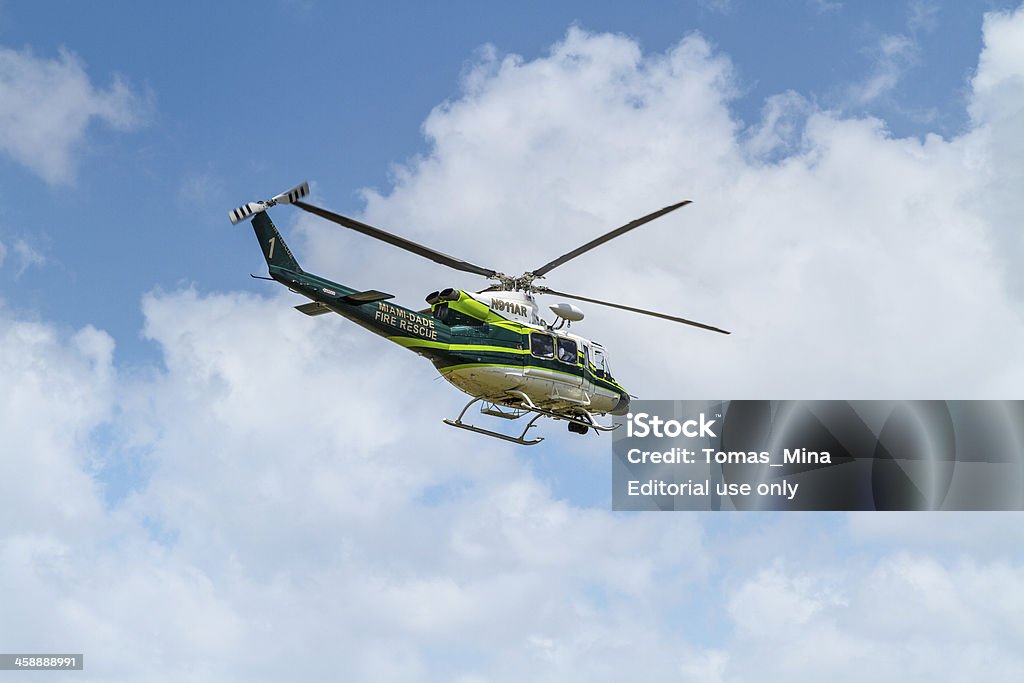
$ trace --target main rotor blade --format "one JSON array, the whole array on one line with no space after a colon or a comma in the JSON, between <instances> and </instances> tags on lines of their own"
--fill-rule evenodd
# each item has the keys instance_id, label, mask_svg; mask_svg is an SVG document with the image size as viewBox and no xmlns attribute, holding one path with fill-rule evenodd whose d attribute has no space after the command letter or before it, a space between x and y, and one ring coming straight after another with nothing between
<instances>
[{"instance_id":1,"label":"main rotor blade","mask_svg":"<svg viewBox=\"0 0 1024 683\"><path fill-rule=\"evenodd\" d=\"M390 233L353 219L301 201L294 201L293 205L340 225L361 233L454 269L489 277L497 276L497 271L473 264L435 250L402 237Z\"/></svg>"},{"instance_id":2,"label":"main rotor blade","mask_svg":"<svg viewBox=\"0 0 1024 683\"><path fill-rule=\"evenodd\" d=\"M653 311L633 307L562 292L550 289L546 287L537 287L536 290L540 293L548 294L616 308L632 312L651 316L667 320L697 327L703 329L728 335L730 332L719 328L702 323Z\"/></svg>"},{"instance_id":3,"label":"main rotor blade","mask_svg":"<svg viewBox=\"0 0 1024 683\"><path fill-rule=\"evenodd\" d=\"M669 206L630 222L603 235L579 247L532 271L534 276L541 277L553 269L582 254L596 247L629 231L689 204L691 200L685 200L679 203Z\"/></svg>"}]
</instances>

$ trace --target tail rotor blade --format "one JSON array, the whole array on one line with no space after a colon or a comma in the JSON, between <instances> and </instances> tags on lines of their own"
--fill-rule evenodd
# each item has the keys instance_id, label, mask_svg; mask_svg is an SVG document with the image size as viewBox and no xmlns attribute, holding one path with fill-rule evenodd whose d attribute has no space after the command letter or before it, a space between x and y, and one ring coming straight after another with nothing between
<instances>
[{"instance_id":1,"label":"tail rotor blade","mask_svg":"<svg viewBox=\"0 0 1024 683\"><path fill-rule=\"evenodd\" d=\"M289 190L274 197L271 201L277 204L290 204L308 195L309 193L309 187L308 182L303 182L303 183Z\"/></svg>"},{"instance_id":2,"label":"tail rotor blade","mask_svg":"<svg viewBox=\"0 0 1024 683\"><path fill-rule=\"evenodd\" d=\"M232 224L236 224L252 216L278 204L291 204L308 195L309 193L309 186L307 181L266 201L254 202L250 202L229 212L229 218Z\"/></svg>"},{"instance_id":3,"label":"tail rotor blade","mask_svg":"<svg viewBox=\"0 0 1024 683\"><path fill-rule=\"evenodd\" d=\"M232 224L236 224L266 209L266 205L261 202L250 202L229 212L229 218Z\"/></svg>"}]
</instances>

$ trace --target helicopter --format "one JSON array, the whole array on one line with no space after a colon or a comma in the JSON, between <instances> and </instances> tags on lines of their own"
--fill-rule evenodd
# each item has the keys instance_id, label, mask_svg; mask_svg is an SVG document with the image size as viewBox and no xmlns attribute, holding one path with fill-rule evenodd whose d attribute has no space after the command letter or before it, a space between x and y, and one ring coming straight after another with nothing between
<instances>
[{"instance_id":1,"label":"helicopter","mask_svg":"<svg viewBox=\"0 0 1024 683\"><path fill-rule=\"evenodd\" d=\"M450 426L523 445L539 444L544 437L526 438L540 416L568 422L568 431L579 434L607 432L616 428L597 423L596 416L627 414L631 396L611 373L608 350L598 342L570 332L571 324L584 319L584 312L572 303L559 303L548 307L556 318L550 323L542 318L536 295L549 295L629 311L728 335L724 329L676 316L555 290L536 283L555 268L621 235L691 203L686 199L622 225L539 267L515 277L468 262L359 221L302 201L310 191L306 182L268 200L250 202L228 213L233 225L249 218L266 260L269 277L251 277L276 281L311 301L294 307L309 317L335 313L430 360L443 378L472 397L456 418L442 420ZM277 204L293 206L334 223L461 272L482 276L493 283L477 293L455 288L438 289L425 296L430 308L417 311L391 303L394 296L374 289L358 290L303 271L266 211ZM509 434L463 422L466 412L477 403L482 414L511 421L531 415L520 434Z\"/></svg>"}]
</instances>

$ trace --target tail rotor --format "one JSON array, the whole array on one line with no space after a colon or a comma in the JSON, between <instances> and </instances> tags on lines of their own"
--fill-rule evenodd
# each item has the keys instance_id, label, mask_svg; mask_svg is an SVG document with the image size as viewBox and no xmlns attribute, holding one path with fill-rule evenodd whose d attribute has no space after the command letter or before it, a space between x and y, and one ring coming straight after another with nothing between
<instances>
[{"instance_id":1,"label":"tail rotor","mask_svg":"<svg viewBox=\"0 0 1024 683\"><path fill-rule=\"evenodd\" d=\"M235 209L229 212L229 218L232 224L236 224L258 213L264 212L269 208L278 204L290 204L310 194L308 182L303 183L266 201L250 202Z\"/></svg>"}]
</instances>

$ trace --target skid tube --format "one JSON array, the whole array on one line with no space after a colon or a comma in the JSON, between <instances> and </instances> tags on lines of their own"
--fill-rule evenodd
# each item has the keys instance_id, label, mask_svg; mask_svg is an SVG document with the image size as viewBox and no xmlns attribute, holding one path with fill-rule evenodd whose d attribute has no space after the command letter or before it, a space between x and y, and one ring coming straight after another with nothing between
<instances>
[{"instance_id":1,"label":"skid tube","mask_svg":"<svg viewBox=\"0 0 1024 683\"><path fill-rule=\"evenodd\" d=\"M462 419L468 409L474 404L483 400L482 398L475 398L466 405L455 420L447 419L442 420L444 423L454 427L466 430L523 445L536 445L545 439L542 437L530 440L525 439L527 432L542 415L539 411L527 424L521 434L517 437L486 429L462 422Z\"/></svg>"},{"instance_id":2,"label":"skid tube","mask_svg":"<svg viewBox=\"0 0 1024 683\"><path fill-rule=\"evenodd\" d=\"M454 420L444 418L443 422L451 426L522 445L535 445L543 441L544 437L528 440L524 437L540 417L544 416L559 420L564 420L594 430L595 436L603 431L607 432L616 429L619 425L608 427L597 424L593 417L588 411L582 410L584 417L580 417L558 413L536 406L525 393L515 391L511 392L517 395L522 399L521 409L527 411L535 413L518 437L505 434L466 423L461 420L469 408L475 404L485 400L481 398L475 398L468 402L459 414ZM512 417L501 416L507 419L517 419Z\"/></svg>"}]
</instances>

